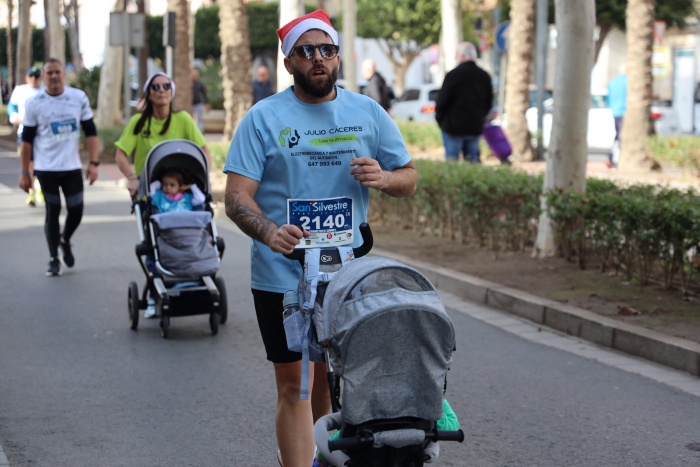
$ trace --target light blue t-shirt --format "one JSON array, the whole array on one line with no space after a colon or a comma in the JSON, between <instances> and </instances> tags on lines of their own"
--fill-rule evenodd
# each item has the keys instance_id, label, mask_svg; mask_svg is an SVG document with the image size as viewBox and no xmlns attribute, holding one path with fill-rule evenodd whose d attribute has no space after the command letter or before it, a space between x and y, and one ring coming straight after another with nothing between
<instances>
[{"instance_id":1,"label":"light blue t-shirt","mask_svg":"<svg viewBox=\"0 0 700 467\"><path fill-rule=\"evenodd\" d=\"M393 170L404 166L411 161L399 129L388 113L371 98L336 87L337 97L332 101L316 104L307 104L296 98L291 87L259 102L249 110L242 120L233 138L224 168L224 173L233 172L260 182L254 199L265 215L278 225L287 224L287 199L318 199L345 196L353 199L354 247L362 243L358 225L366 220L369 206L369 190L358 183L350 173L352 169L350 162L353 157L370 157L378 160L383 170ZM282 293L296 288L302 271L298 262L290 260L260 242L252 241L251 252L251 286L255 289Z\"/></svg>"},{"instance_id":2,"label":"light blue t-shirt","mask_svg":"<svg viewBox=\"0 0 700 467\"><path fill-rule=\"evenodd\" d=\"M607 103L612 111L614 117L620 117L624 116L626 110L627 92L627 74L618 75L609 82L608 87Z\"/></svg>"}]
</instances>

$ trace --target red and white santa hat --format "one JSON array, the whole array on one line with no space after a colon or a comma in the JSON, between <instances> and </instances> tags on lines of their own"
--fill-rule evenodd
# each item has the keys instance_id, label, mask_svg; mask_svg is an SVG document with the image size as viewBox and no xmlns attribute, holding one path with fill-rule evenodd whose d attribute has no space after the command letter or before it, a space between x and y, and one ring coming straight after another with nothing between
<instances>
[{"instance_id":1,"label":"red and white santa hat","mask_svg":"<svg viewBox=\"0 0 700 467\"><path fill-rule=\"evenodd\" d=\"M338 34L331 24L328 14L324 10L320 9L293 20L277 30L277 34L282 42L281 49L285 56L289 56L294 45L302 34L312 29L318 29L327 33L330 37L335 45L339 45L338 38Z\"/></svg>"}]
</instances>

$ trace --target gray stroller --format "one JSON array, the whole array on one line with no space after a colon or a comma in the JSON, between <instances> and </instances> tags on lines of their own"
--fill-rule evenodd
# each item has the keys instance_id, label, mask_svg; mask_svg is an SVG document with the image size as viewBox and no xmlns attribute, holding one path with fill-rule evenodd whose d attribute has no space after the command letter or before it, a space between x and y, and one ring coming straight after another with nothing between
<instances>
[{"instance_id":1,"label":"gray stroller","mask_svg":"<svg viewBox=\"0 0 700 467\"><path fill-rule=\"evenodd\" d=\"M443 398L446 388L446 379L455 346L454 327L431 283L418 271L394 260L377 257L358 258L371 249L372 239L368 224L359 227L366 245L354 249L354 259L341 266L335 249L322 249L320 271L333 274L327 282L318 281L313 309L309 342L319 348L310 350L310 354L322 354L327 368L333 413L319 419L314 428L314 437L318 450L328 463L333 466L376 467L418 467L437 460L440 440L463 442L463 430L443 431L437 430L437 422L443 415ZM288 256L301 261L300 253ZM329 432L337 432L332 440Z\"/></svg>"},{"instance_id":2,"label":"gray stroller","mask_svg":"<svg viewBox=\"0 0 700 467\"><path fill-rule=\"evenodd\" d=\"M140 297L136 282L129 282L128 305L132 331L138 328L140 310L146 308L149 296L155 303L156 312L160 319L160 330L163 338L169 338L170 317L208 314L211 333L216 336L220 325L227 321L227 299L224 281L217 274L224 249L223 239L218 236L210 203L212 199L206 156L198 146L188 140L168 140L155 145L148 155L139 182L138 192L132 201L132 209L136 216L140 241L135 248L137 258L147 280ZM151 204L150 183L158 179L169 168L176 168L189 176L189 182L197 185L206 198L201 211L193 211L157 213L157 208Z\"/></svg>"}]
</instances>

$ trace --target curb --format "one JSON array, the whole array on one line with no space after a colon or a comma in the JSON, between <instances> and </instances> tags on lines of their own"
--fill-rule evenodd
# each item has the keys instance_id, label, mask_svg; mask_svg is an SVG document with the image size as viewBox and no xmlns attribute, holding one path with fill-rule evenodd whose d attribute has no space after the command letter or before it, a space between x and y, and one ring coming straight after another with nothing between
<instances>
[{"instance_id":1,"label":"curb","mask_svg":"<svg viewBox=\"0 0 700 467\"><path fill-rule=\"evenodd\" d=\"M685 339L671 337L642 327L616 321L580 308L564 304L462 273L411 259L405 256L374 248L373 253L394 259L415 268L427 277L438 290L442 290L463 299L486 305L582 339L679 370L687 372L694 376L700 377L700 344Z\"/></svg>"}]
</instances>

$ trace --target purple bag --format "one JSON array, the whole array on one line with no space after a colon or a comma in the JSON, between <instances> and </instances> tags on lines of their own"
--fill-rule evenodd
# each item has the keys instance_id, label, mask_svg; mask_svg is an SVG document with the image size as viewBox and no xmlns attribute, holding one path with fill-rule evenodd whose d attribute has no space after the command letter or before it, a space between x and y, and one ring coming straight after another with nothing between
<instances>
[{"instance_id":1,"label":"purple bag","mask_svg":"<svg viewBox=\"0 0 700 467\"><path fill-rule=\"evenodd\" d=\"M483 136L492 152L493 152L499 160L506 160L512 153L512 148L502 128L496 125L492 125L487 123L484 127Z\"/></svg>"}]
</instances>

